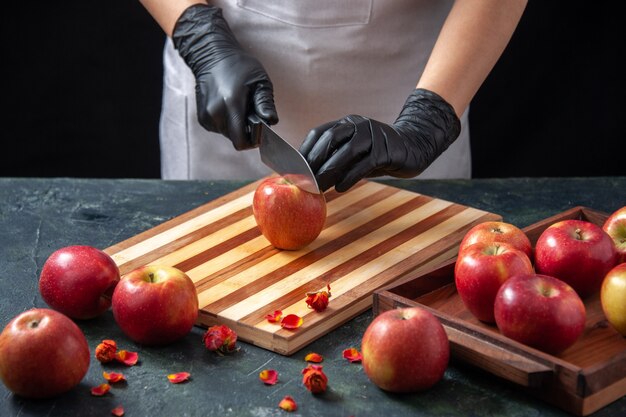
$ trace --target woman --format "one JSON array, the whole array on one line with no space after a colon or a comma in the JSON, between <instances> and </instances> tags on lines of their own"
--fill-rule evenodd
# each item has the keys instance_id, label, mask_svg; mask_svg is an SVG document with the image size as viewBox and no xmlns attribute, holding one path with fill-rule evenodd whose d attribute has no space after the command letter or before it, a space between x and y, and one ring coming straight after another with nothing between
<instances>
[{"instance_id":1,"label":"woman","mask_svg":"<svg viewBox=\"0 0 626 417\"><path fill-rule=\"evenodd\" d=\"M523 12L526 0L420 0L299 0L220 0L207 3L196 0L141 0L168 36L164 56L165 74L161 134L162 177L172 179L254 179L268 174L246 132L247 119L252 113L274 125L277 132L301 150L310 163L322 189L347 190L361 178L383 176L430 178L467 178L471 175L468 121L468 108L471 100L505 48Z\"/></svg>"}]
</instances>

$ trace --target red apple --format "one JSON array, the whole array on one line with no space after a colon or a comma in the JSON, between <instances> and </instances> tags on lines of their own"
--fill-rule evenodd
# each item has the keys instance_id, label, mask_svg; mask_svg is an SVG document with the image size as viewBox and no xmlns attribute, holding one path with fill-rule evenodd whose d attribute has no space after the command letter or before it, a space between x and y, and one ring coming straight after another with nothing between
<instances>
[{"instance_id":1,"label":"red apple","mask_svg":"<svg viewBox=\"0 0 626 417\"><path fill-rule=\"evenodd\" d=\"M495 320L493 308L496 295L501 285L513 275L524 274L529 274L534 272L531 261L525 253L506 243L500 243L478 242L466 247L458 256L455 266L455 282L457 291L465 306L478 320L492 324Z\"/></svg>"},{"instance_id":2,"label":"red apple","mask_svg":"<svg viewBox=\"0 0 626 417\"><path fill-rule=\"evenodd\" d=\"M552 224L542 232L535 245L535 268L537 273L552 276L564 281L574 288L582 299L600 290L603 279L616 262L616 250L613 242L609 235L599 226L591 222L581 220L567 219Z\"/></svg>"},{"instance_id":3,"label":"red apple","mask_svg":"<svg viewBox=\"0 0 626 417\"><path fill-rule=\"evenodd\" d=\"M187 274L176 268L162 265L147 265L135 269L122 277L113 294L112 301L112 309L115 320L124 333L135 342L147 345L162 345L174 342L188 334L195 323L198 316L198 303L197 292L194 284Z\"/></svg>"},{"instance_id":4,"label":"red apple","mask_svg":"<svg viewBox=\"0 0 626 417\"><path fill-rule=\"evenodd\" d=\"M500 221L486 221L478 224L471 228L464 236L459 248L459 253L471 244L479 242L494 243L501 242L510 244L517 249L523 251L532 261L533 257L533 252L532 245L527 235L519 228L512 224Z\"/></svg>"},{"instance_id":5,"label":"red apple","mask_svg":"<svg viewBox=\"0 0 626 417\"><path fill-rule=\"evenodd\" d=\"M375 317L366 330L362 339L362 362L364 370L369 379L381 389L392 392L414 392L424 390L431 387L442 379L449 361L450 349L446 332L437 318L426 309L419 307L409 307L386 311Z\"/></svg>"},{"instance_id":6,"label":"red apple","mask_svg":"<svg viewBox=\"0 0 626 417\"><path fill-rule=\"evenodd\" d=\"M601 305L608 322L622 335L626 337L626 263L621 263L610 270L604 279L600 290Z\"/></svg>"},{"instance_id":7,"label":"red apple","mask_svg":"<svg viewBox=\"0 0 626 417\"><path fill-rule=\"evenodd\" d=\"M296 186L294 182L282 176L275 176L263 180L256 189L253 199L253 211L256 222L261 232L273 246L280 249L293 250L301 249L315 240L323 228L326 218L326 201L323 193L316 194L305 191Z\"/></svg>"},{"instance_id":8,"label":"red apple","mask_svg":"<svg viewBox=\"0 0 626 417\"><path fill-rule=\"evenodd\" d=\"M626 206L624 206L612 213L607 219L603 225L603 229L613 240L618 256L617 263L622 263L626 262Z\"/></svg>"},{"instance_id":9,"label":"red apple","mask_svg":"<svg viewBox=\"0 0 626 417\"><path fill-rule=\"evenodd\" d=\"M104 313L111 305L111 296L116 285L120 279L120 274L117 265L109 255L95 247L83 245L75 245L61 248L52 253L45 262L40 275L39 284L40 293L44 301L52 308L74 319L91 319Z\"/></svg>"},{"instance_id":10,"label":"red apple","mask_svg":"<svg viewBox=\"0 0 626 417\"><path fill-rule=\"evenodd\" d=\"M500 288L496 297L494 309L496 322L498 328L502 334L519 342L551 354L557 354L565 350L576 342L584 330L586 317L585 307L581 299L573 288L561 280L549 276L538 274L515 276L506 281Z\"/></svg>"},{"instance_id":11,"label":"red apple","mask_svg":"<svg viewBox=\"0 0 626 417\"><path fill-rule=\"evenodd\" d=\"M27 398L50 398L68 391L79 384L88 371L90 360L90 353L87 341L82 331L71 319L59 312L49 309L31 309L20 314L11 320L0 335L0 377L8 389L17 395Z\"/></svg>"}]
</instances>

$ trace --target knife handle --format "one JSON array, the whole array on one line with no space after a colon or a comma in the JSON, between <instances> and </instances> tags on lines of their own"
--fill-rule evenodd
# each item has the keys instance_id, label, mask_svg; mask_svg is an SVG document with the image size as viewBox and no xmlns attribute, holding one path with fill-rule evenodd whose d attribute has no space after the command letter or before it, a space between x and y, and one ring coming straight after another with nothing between
<instances>
[{"instance_id":1,"label":"knife handle","mask_svg":"<svg viewBox=\"0 0 626 417\"><path fill-rule=\"evenodd\" d=\"M250 142L254 148L258 147L260 145L261 131L261 120L256 114L252 114L248 116L248 131L250 139Z\"/></svg>"}]
</instances>

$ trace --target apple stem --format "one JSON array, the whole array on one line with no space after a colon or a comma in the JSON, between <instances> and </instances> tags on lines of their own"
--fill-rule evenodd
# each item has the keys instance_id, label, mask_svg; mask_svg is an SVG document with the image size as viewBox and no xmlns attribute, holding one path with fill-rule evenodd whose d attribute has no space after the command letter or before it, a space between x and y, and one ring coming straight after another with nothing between
<instances>
[{"instance_id":1,"label":"apple stem","mask_svg":"<svg viewBox=\"0 0 626 417\"><path fill-rule=\"evenodd\" d=\"M582 240L582 233L581 229L577 228L575 231L575 235L577 240Z\"/></svg>"},{"instance_id":2,"label":"apple stem","mask_svg":"<svg viewBox=\"0 0 626 417\"><path fill-rule=\"evenodd\" d=\"M39 324L39 320L34 320L30 322L28 326L29 326L29 328L33 329L37 328Z\"/></svg>"},{"instance_id":3,"label":"apple stem","mask_svg":"<svg viewBox=\"0 0 626 417\"><path fill-rule=\"evenodd\" d=\"M154 273L149 273L148 276L149 274L149 279L151 283L152 283L156 282Z\"/></svg>"}]
</instances>

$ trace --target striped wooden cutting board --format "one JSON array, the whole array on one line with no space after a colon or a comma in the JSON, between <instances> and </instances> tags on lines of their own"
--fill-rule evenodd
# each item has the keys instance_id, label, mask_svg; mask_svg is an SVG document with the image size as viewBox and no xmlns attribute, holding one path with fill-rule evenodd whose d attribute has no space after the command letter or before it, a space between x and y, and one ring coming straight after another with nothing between
<instances>
[{"instance_id":1,"label":"striped wooden cutting board","mask_svg":"<svg viewBox=\"0 0 626 417\"><path fill-rule=\"evenodd\" d=\"M501 220L500 216L488 212L370 181L363 181L346 193L327 192L327 220L321 235L306 248L298 251L283 251L273 248L258 230L252 212L252 196L258 185L257 181L106 249L119 266L122 275L144 264L165 264L184 270L196 284L200 304L199 326L226 324L237 332L240 339L285 355L289 355L371 307L373 291L404 276L435 265L456 255L458 245L465 232L473 225L488 220ZM284 315L294 313L304 318L303 326L295 330L288 330L267 321L265 315L281 309ZM305 302L305 293L325 289L329 283L332 294L328 308L320 313L310 310Z\"/></svg>"}]
</instances>

